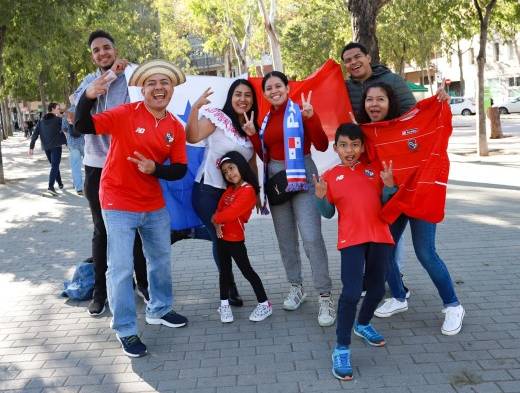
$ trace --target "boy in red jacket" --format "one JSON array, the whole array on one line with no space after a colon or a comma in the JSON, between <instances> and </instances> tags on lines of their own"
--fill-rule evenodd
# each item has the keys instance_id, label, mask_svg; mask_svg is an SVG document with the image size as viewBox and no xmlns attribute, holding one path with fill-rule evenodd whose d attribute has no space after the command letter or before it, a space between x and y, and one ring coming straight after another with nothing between
<instances>
[{"instance_id":1,"label":"boy in red jacket","mask_svg":"<svg viewBox=\"0 0 520 393\"><path fill-rule=\"evenodd\" d=\"M244 234L244 225L248 220L256 203L259 188L257 179L243 155L233 150L222 157L219 164L224 178L228 186L221 198L212 219L218 237L217 250L221 266L219 277L221 305L218 310L223 323L233 322L233 316L229 301L229 291L232 281L231 264L233 258L246 279L251 283L259 304L250 315L249 319L256 322L263 320L272 314L272 306L268 300L262 283L258 275L253 269L248 258Z\"/></svg>"}]
</instances>

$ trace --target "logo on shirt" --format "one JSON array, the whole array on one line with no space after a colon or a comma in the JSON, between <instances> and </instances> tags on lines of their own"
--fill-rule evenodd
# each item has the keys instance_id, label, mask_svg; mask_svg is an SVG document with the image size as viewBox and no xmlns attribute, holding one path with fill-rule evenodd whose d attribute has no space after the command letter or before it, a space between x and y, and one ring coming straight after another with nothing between
<instances>
[{"instance_id":1,"label":"logo on shirt","mask_svg":"<svg viewBox=\"0 0 520 393\"><path fill-rule=\"evenodd\" d=\"M403 136L410 135L414 134L418 132L418 129L416 128L413 128L409 129L402 131L402 134Z\"/></svg>"},{"instance_id":2,"label":"logo on shirt","mask_svg":"<svg viewBox=\"0 0 520 393\"><path fill-rule=\"evenodd\" d=\"M136 128L135 132L139 134L144 134L145 130L145 128L139 127L137 128Z\"/></svg>"},{"instance_id":3,"label":"logo on shirt","mask_svg":"<svg viewBox=\"0 0 520 393\"><path fill-rule=\"evenodd\" d=\"M417 150L418 146L418 141L417 143L416 139L412 139L408 140L407 144L410 151L414 151Z\"/></svg>"},{"instance_id":4,"label":"logo on shirt","mask_svg":"<svg viewBox=\"0 0 520 393\"><path fill-rule=\"evenodd\" d=\"M165 139L167 143L172 143L174 141L174 137L171 132L167 132L165 136Z\"/></svg>"},{"instance_id":5,"label":"logo on shirt","mask_svg":"<svg viewBox=\"0 0 520 393\"><path fill-rule=\"evenodd\" d=\"M336 181L340 181L344 179L344 175L340 175L336 177Z\"/></svg>"},{"instance_id":6,"label":"logo on shirt","mask_svg":"<svg viewBox=\"0 0 520 393\"><path fill-rule=\"evenodd\" d=\"M375 174L374 173L371 169L365 169L364 172L367 177L373 178Z\"/></svg>"}]
</instances>

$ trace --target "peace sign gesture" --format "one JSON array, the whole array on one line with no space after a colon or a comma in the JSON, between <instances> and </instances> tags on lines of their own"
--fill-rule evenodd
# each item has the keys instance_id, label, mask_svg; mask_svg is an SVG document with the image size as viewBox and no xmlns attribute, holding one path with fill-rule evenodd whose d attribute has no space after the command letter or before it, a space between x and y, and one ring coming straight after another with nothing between
<instances>
[{"instance_id":1,"label":"peace sign gesture","mask_svg":"<svg viewBox=\"0 0 520 393\"><path fill-rule=\"evenodd\" d=\"M387 166L385 161L382 161L383 169L380 174L382 180L385 186L390 187L394 187L395 183L394 183L392 166L393 164L391 159L388 166Z\"/></svg>"},{"instance_id":2,"label":"peace sign gesture","mask_svg":"<svg viewBox=\"0 0 520 393\"><path fill-rule=\"evenodd\" d=\"M444 101L449 101L451 97L449 95L445 90L446 82L445 78L443 78L441 84L437 90L436 94L437 98L437 100L441 102Z\"/></svg>"},{"instance_id":3,"label":"peace sign gesture","mask_svg":"<svg viewBox=\"0 0 520 393\"><path fill-rule=\"evenodd\" d=\"M138 169L143 173L148 174L152 174L154 173L156 168L155 166L155 162L152 160L147 158L143 155L137 151L134 151L134 156L138 157L137 158L130 156L127 157L127 161L128 160L136 164L137 164Z\"/></svg>"},{"instance_id":4,"label":"peace sign gesture","mask_svg":"<svg viewBox=\"0 0 520 393\"><path fill-rule=\"evenodd\" d=\"M317 179L317 175L313 174L313 183L315 187L315 194L317 198L322 199L326 196L327 192L327 182L322 179Z\"/></svg>"},{"instance_id":5,"label":"peace sign gesture","mask_svg":"<svg viewBox=\"0 0 520 393\"><path fill-rule=\"evenodd\" d=\"M306 99L303 93L301 93L302 110L303 114L302 112L304 118L309 118L313 116L313 107L310 102L311 102L312 91L310 91Z\"/></svg>"},{"instance_id":6,"label":"peace sign gesture","mask_svg":"<svg viewBox=\"0 0 520 393\"><path fill-rule=\"evenodd\" d=\"M193 105L193 108L198 109L199 109L203 106L210 103L211 101L207 98L213 94L211 87L210 87L206 89Z\"/></svg>"},{"instance_id":7,"label":"peace sign gesture","mask_svg":"<svg viewBox=\"0 0 520 393\"><path fill-rule=\"evenodd\" d=\"M256 129L253 121L254 117L254 111L252 111L250 116L249 119L246 112L244 112L244 116L245 122L242 126L243 131L249 136L253 136L256 132Z\"/></svg>"}]
</instances>

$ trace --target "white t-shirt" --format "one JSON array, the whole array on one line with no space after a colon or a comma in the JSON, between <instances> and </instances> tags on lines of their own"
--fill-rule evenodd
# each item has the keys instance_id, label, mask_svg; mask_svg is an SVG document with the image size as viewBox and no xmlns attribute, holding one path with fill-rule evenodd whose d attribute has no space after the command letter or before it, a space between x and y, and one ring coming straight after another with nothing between
<instances>
[{"instance_id":1,"label":"white t-shirt","mask_svg":"<svg viewBox=\"0 0 520 393\"><path fill-rule=\"evenodd\" d=\"M237 132L228 116L219 109L215 108L203 108L200 112L200 118L205 117L216 127L213 133L205 139L205 144L206 148L203 160L198 170L195 181L200 183L203 175L204 175L203 183L221 189L226 189L227 186L219 168L219 161L222 156L230 151L236 151L243 155L247 162L252 159L254 152L253 145L248 138L241 135Z\"/></svg>"}]
</instances>

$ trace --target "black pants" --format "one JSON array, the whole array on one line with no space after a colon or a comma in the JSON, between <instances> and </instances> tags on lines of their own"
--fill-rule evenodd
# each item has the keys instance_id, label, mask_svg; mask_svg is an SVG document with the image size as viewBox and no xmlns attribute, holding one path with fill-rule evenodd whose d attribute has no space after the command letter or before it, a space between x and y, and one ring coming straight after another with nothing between
<instances>
[{"instance_id":1,"label":"black pants","mask_svg":"<svg viewBox=\"0 0 520 393\"><path fill-rule=\"evenodd\" d=\"M60 170L59 168L61 160L62 152L62 148L63 147L59 146L45 151L45 153L51 166L49 175L48 188L53 190L56 181L60 187L63 186Z\"/></svg>"},{"instance_id":2,"label":"black pants","mask_svg":"<svg viewBox=\"0 0 520 393\"><path fill-rule=\"evenodd\" d=\"M89 203L94 227L92 242L92 256L94 264L95 274L94 296L106 297L107 244L107 235L102 216L99 198L99 190L102 168L91 167L85 165L85 170L84 193ZM142 287L147 288L148 286L146 267L146 261L143 254L140 236L137 233L134 244L134 269L136 276L137 284Z\"/></svg>"},{"instance_id":3,"label":"black pants","mask_svg":"<svg viewBox=\"0 0 520 393\"><path fill-rule=\"evenodd\" d=\"M217 249L220 266L219 280L220 286L220 299L225 300L229 298L229 289L233 281L232 270L232 259L233 259L245 278L249 281L252 286L259 303L267 301L267 297L262 282L258 275L253 269L248 258L247 251L244 241L232 242L219 239L217 241Z\"/></svg>"},{"instance_id":4,"label":"black pants","mask_svg":"<svg viewBox=\"0 0 520 393\"><path fill-rule=\"evenodd\" d=\"M352 246L341 249L341 277L343 288L338 302L337 321L337 342L341 345L350 345L351 339L351 330L355 321L357 305L360 300L363 282L363 272L365 273L364 278L366 284L367 292L358 315L358 323L365 325L369 323L377 306L384 296L385 290L385 273L392 251L393 245L387 244L370 242Z\"/></svg>"}]
</instances>

